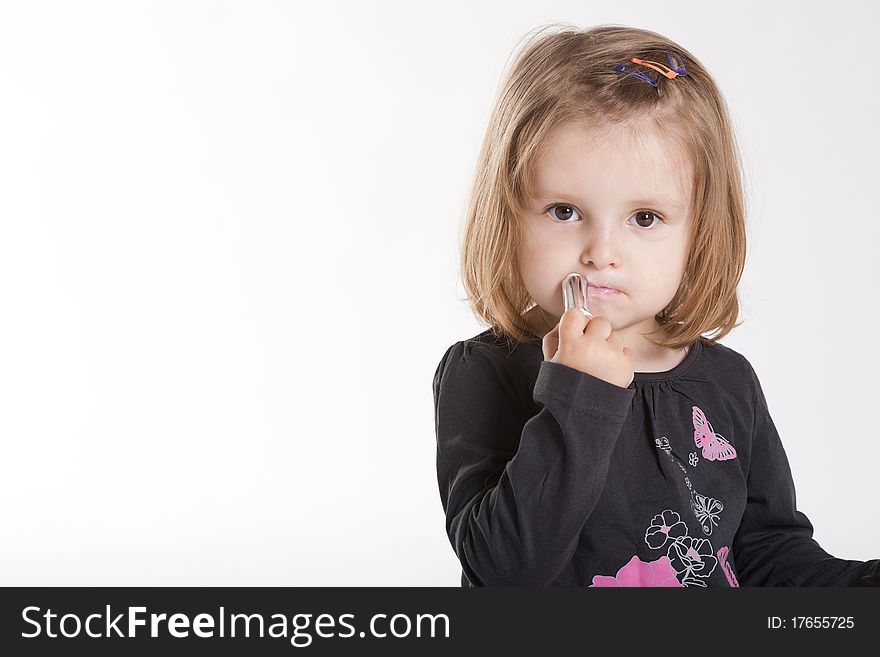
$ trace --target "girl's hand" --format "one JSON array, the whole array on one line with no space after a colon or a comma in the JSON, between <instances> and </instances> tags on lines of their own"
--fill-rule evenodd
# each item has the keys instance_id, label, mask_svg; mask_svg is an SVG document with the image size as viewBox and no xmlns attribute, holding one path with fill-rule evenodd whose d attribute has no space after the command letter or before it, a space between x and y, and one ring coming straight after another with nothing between
<instances>
[{"instance_id":1,"label":"girl's hand","mask_svg":"<svg viewBox=\"0 0 880 657\"><path fill-rule=\"evenodd\" d=\"M619 334L612 330L610 321L606 317L598 316L588 319L579 308L572 308L564 313L556 327L544 336L542 346L545 359L568 366L624 388L628 387L634 378L634 360L631 350L625 346Z\"/></svg>"}]
</instances>

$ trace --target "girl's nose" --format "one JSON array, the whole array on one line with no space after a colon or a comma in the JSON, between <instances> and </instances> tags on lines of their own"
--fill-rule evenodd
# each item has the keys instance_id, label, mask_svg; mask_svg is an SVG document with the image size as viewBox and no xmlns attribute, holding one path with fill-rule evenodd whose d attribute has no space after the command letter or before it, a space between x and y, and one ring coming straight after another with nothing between
<instances>
[{"instance_id":1,"label":"girl's nose","mask_svg":"<svg viewBox=\"0 0 880 657\"><path fill-rule=\"evenodd\" d=\"M594 234L588 240L583 249L581 260L585 265L592 263L597 270L601 270L610 267L617 267L619 264L619 256L613 240L608 236Z\"/></svg>"}]
</instances>

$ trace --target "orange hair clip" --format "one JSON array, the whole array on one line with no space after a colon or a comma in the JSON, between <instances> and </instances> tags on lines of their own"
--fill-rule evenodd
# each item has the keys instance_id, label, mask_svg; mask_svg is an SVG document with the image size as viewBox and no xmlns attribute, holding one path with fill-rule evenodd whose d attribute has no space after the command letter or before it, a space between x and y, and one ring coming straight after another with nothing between
<instances>
[{"instance_id":1,"label":"orange hair clip","mask_svg":"<svg viewBox=\"0 0 880 657\"><path fill-rule=\"evenodd\" d=\"M633 57L630 61L636 64L642 65L651 68L670 79L677 77L679 74L675 71L670 69L661 63L648 60L642 60L642 59ZM667 69L665 72L656 66L661 66Z\"/></svg>"},{"instance_id":2,"label":"orange hair clip","mask_svg":"<svg viewBox=\"0 0 880 657\"><path fill-rule=\"evenodd\" d=\"M648 67L660 73L664 76L670 79L688 75L687 71L680 56L676 53L666 52L667 58L671 67L652 61L633 57L629 61L639 65ZM650 84L659 90L659 79L654 79L646 73L638 70L628 64L617 64L613 67L615 71L636 77ZM661 66L667 70L662 70L657 66Z\"/></svg>"}]
</instances>

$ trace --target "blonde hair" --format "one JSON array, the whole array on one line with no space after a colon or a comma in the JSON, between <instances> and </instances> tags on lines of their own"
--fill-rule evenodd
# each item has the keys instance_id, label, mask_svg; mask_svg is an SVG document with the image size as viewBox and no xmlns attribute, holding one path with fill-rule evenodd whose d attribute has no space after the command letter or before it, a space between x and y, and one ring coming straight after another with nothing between
<instances>
[{"instance_id":1,"label":"blonde hair","mask_svg":"<svg viewBox=\"0 0 880 657\"><path fill-rule=\"evenodd\" d=\"M546 34L552 24L537 31L502 79L477 161L468 200L461 249L461 277L473 312L499 337L523 342L533 340L522 315L534 305L520 275L517 257L523 243L522 219L532 190L532 162L549 131L570 120L586 120L596 125L646 126L661 132L694 173L691 201L692 217L689 250L680 287L666 308L655 316L662 335L652 343L677 350L699 339L711 345L738 326L739 303L736 289L744 269L746 250L745 214L739 154L725 102L712 77L696 58L670 39L651 31L616 25L601 25L580 31L572 26ZM671 80L642 68L658 80L658 87L614 70L616 63L630 63L632 57L667 63L666 52L678 54L688 73ZM709 339L701 335L707 332L716 332Z\"/></svg>"}]
</instances>

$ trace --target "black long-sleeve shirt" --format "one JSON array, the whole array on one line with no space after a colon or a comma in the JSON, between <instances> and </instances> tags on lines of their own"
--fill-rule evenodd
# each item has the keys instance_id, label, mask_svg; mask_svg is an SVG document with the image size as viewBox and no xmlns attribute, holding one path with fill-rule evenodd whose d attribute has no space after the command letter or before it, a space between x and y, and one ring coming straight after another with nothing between
<instances>
[{"instance_id":1,"label":"black long-sleeve shirt","mask_svg":"<svg viewBox=\"0 0 880 657\"><path fill-rule=\"evenodd\" d=\"M743 586L880 585L880 558L866 562L832 557L812 538L813 526L796 507L795 490L788 461L755 371L745 357L720 343L695 342L682 362L667 372L637 372L627 389L561 364L544 361L540 339L520 344L502 342L488 331L447 348L433 379L438 481L449 540L462 566L462 586L537 585L598 586Z\"/></svg>"}]
</instances>

